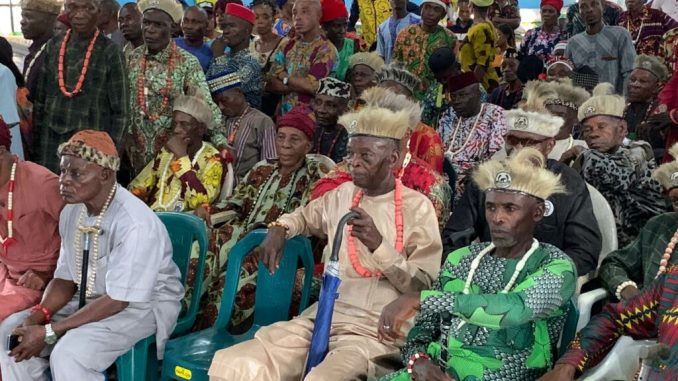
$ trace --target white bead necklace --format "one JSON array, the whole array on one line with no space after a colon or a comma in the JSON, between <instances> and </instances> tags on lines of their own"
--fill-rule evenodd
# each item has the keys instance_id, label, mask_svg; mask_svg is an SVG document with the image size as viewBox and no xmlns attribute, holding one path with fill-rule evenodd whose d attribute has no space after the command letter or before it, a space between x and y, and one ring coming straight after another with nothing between
<instances>
[{"instance_id":1,"label":"white bead necklace","mask_svg":"<svg viewBox=\"0 0 678 381\"><path fill-rule=\"evenodd\" d=\"M168 211L168 208L175 205L179 198L181 193L181 185L175 195L171 197L168 203L163 203L164 196L165 192L165 186L168 181L168 177L167 172L169 169L170 165L174 158L174 154L170 153L170 156L164 166L161 176L159 180L160 184L158 193L157 202L158 207L163 211ZM201 148L196 152L191 163L191 168L193 168L206 146L203 141ZM170 175L173 176L174 174Z\"/></svg>"},{"instance_id":2,"label":"white bead necklace","mask_svg":"<svg viewBox=\"0 0 678 381\"><path fill-rule=\"evenodd\" d=\"M0 243L5 247L5 253L7 253L8 247L14 242L13 225L13 219L14 215L13 210L13 199L15 184L17 161L14 159L11 169L9 184L8 188L7 209L7 229L8 233L7 237L0 236Z\"/></svg>"},{"instance_id":3,"label":"white bead necklace","mask_svg":"<svg viewBox=\"0 0 678 381\"><path fill-rule=\"evenodd\" d=\"M453 150L453 147L457 134L461 128L463 117L459 114L458 121L456 127L453 132L451 137L448 142L447 150L451 154L452 158L462 151L463 151L466 146L469 142L477 126L478 121L484 110L485 104L483 103L478 114L476 116L474 120L471 128L466 139L461 146L457 150Z\"/></svg>"},{"instance_id":4,"label":"white bead necklace","mask_svg":"<svg viewBox=\"0 0 678 381\"><path fill-rule=\"evenodd\" d=\"M83 252L81 241L82 234L93 234L91 255L89 257L89 266L87 282L86 296L91 297L95 295L95 285L98 257L99 252L98 249L99 236L101 235L102 231L101 227L104 216L112 201L116 192L117 186L116 182L111 188L105 203L97 217L93 226L88 227L82 226L87 210L87 206L83 205L78 221L74 239L76 274L74 282L81 287Z\"/></svg>"},{"instance_id":5,"label":"white bead necklace","mask_svg":"<svg viewBox=\"0 0 678 381\"><path fill-rule=\"evenodd\" d=\"M529 258L539 246L539 242L533 238L533 242L530 248L517 264L510 280L501 292L502 293L508 293L513 287L519 275ZM495 248L495 244L491 243L477 255L472 262L463 291L463 294L469 294L472 281L476 271L483 257Z\"/></svg>"}]
</instances>

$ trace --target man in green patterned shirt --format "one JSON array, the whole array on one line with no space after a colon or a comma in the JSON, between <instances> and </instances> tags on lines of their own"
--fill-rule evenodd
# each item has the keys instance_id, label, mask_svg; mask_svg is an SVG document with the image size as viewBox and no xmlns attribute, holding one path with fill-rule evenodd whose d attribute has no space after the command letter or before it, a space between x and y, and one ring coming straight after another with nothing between
<instances>
[{"instance_id":1,"label":"man in green patterned shirt","mask_svg":"<svg viewBox=\"0 0 678 381\"><path fill-rule=\"evenodd\" d=\"M37 90L34 99L33 131L34 139L32 151L33 160L58 174L59 161L56 152L59 145L69 139L73 133L85 129L93 129L105 131L114 139L119 149L128 116L128 86L124 58L118 46L97 30L98 15L99 11L94 0L65 0L65 12L73 26L66 33L57 35L45 45L44 60L39 76Z\"/></svg>"},{"instance_id":2,"label":"man in green patterned shirt","mask_svg":"<svg viewBox=\"0 0 678 381\"><path fill-rule=\"evenodd\" d=\"M524 148L505 161L491 161L481 164L472 178L486 194L485 211L493 242L477 243L450 253L432 290L404 294L383 309L377 329L381 340L399 339L402 322L419 313L402 350L402 359L407 368L388 376L384 380L408 381L413 380L467 381L500 380L525 381L534 380L549 369L554 361L553 350L563 327L567 311L566 304L573 294L576 277L575 265L566 254L554 246L538 242L533 236L535 226L544 216L546 199L553 194L565 192L558 176L544 168L544 156L532 148Z\"/></svg>"},{"instance_id":3,"label":"man in green patterned shirt","mask_svg":"<svg viewBox=\"0 0 678 381\"><path fill-rule=\"evenodd\" d=\"M211 97L203 71L196 57L180 48L171 40L171 31L173 23L178 23L183 15L182 6L172 0L141 0L138 5L143 15L142 25L144 44L133 51L128 60L129 83L131 98L131 117L128 131L131 135L126 147L132 168L132 176L136 176L155 156L164 145L171 132L172 104L179 95L193 95L203 99L213 112L214 126L221 126L221 113Z\"/></svg>"}]
</instances>

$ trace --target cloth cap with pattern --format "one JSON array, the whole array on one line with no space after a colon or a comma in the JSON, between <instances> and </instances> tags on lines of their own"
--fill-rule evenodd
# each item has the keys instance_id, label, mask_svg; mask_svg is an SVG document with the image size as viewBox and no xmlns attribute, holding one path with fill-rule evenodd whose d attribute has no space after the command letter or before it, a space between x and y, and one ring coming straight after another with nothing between
<instances>
[{"instance_id":1,"label":"cloth cap with pattern","mask_svg":"<svg viewBox=\"0 0 678 381\"><path fill-rule=\"evenodd\" d=\"M664 82L667 78L669 74L667 67L656 57L643 54L636 56L634 64L634 69L638 69L647 71L654 75L660 82Z\"/></svg>"},{"instance_id":2,"label":"cloth cap with pattern","mask_svg":"<svg viewBox=\"0 0 678 381\"><path fill-rule=\"evenodd\" d=\"M422 6L425 3L429 3L441 6L442 7L446 10L448 9L449 5L449 0L423 0L421 3Z\"/></svg>"},{"instance_id":3,"label":"cloth cap with pattern","mask_svg":"<svg viewBox=\"0 0 678 381\"><path fill-rule=\"evenodd\" d=\"M115 171L119 170L120 164L120 159L115 145L108 133L102 131L90 130L81 130L76 133L66 142L59 145L57 152L58 156L69 155L78 157L84 160Z\"/></svg>"},{"instance_id":4,"label":"cloth cap with pattern","mask_svg":"<svg viewBox=\"0 0 678 381\"><path fill-rule=\"evenodd\" d=\"M288 127L296 129L300 131L311 141L314 139L315 122L312 116L312 111L306 107L302 106L297 106L277 119L276 128Z\"/></svg>"},{"instance_id":5,"label":"cloth cap with pattern","mask_svg":"<svg viewBox=\"0 0 678 381\"><path fill-rule=\"evenodd\" d=\"M322 12L321 21L320 19L321 24L324 24L340 18L348 18L349 14L345 4L342 0L322 0L321 4Z\"/></svg>"},{"instance_id":6,"label":"cloth cap with pattern","mask_svg":"<svg viewBox=\"0 0 678 381\"><path fill-rule=\"evenodd\" d=\"M227 3L225 10L225 14L233 16L243 20L253 25L256 20L256 16L254 12L248 8L242 5L235 3Z\"/></svg>"},{"instance_id":7,"label":"cloth cap with pattern","mask_svg":"<svg viewBox=\"0 0 678 381\"><path fill-rule=\"evenodd\" d=\"M240 88L242 83L240 76L237 71L229 70L225 68L223 70L213 74L207 77L207 83L211 93L213 96L221 93L233 88Z\"/></svg>"},{"instance_id":8,"label":"cloth cap with pattern","mask_svg":"<svg viewBox=\"0 0 678 381\"><path fill-rule=\"evenodd\" d=\"M38 11L46 13L53 15L59 15L61 11L63 5L63 1L51 0L21 0L20 5L21 9L26 10L31 10Z\"/></svg>"},{"instance_id":9,"label":"cloth cap with pattern","mask_svg":"<svg viewBox=\"0 0 678 381\"><path fill-rule=\"evenodd\" d=\"M213 116L212 111L202 98L192 96L180 95L175 101L173 107L173 111L179 111L190 115L200 123L204 124L208 129L212 129L213 125Z\"/></svg>"},{"instance_id":10,"label":"cloth cap with pattern","mask_svg":"<svg viewBox=\"0 0 678 381\"><path fill-rule=\"evenodd\" d=\"M670 148L669 152L674 159L673 161L665 163L660 166L653 172L652 177L659 182L666 192L667 192L674 188L678 187L678 142Z\"/></svg>"},{"instance_id":11,"label":"cloth cap with pattern","mask_svg":"<svg viewBox=\"0 0 678 381\"><path fill-rule=\"evenodd\" d=\"M155 9L163 12L169 15L172 20L176 23L180 23L183 16L183 9L181 5L174 0L139 0L138 5L141 12L144 13L149 10Z\"/></svg>"},{"instance_id":12,"label":"cloth cap with pattern","mask_svg":"<svg viewBox=\"0 0 678 381\"><path fill-rule=\"evenodd\" d=\"M533 111L528 111L521 109L514 109L506 111L506 115L509 131L517 131L526 132L549 138L555 137L558 133L565 120L560 117L544 113Z\"/></svg>"},{"instance_id":13,"label":"cloth cap with pattern","mask_svg":"<svg viewBox=\"0 0 678 381\"><path fill-rule=\"evenodd\" d=\"M402 110L395 112L385 108L371 106L367 106L356 112L349 113L342 115L339 119L339 124L345 126L350 136L368 136L401 140L407 133L410 127L410 117L407 111Z\"/></svg>"},{"instance_id":14,"label":"cloth cap with pattern","mask_svg":"<svg viewBox=\"0 0 678 381\"><path fill-rule=\"evenodd\" d=\"M351 84L344 82L332 77L325 77L319 80L319 86L317 92L318 95L326 95L347 100L350 100L351 96Z\"/></svg>"},{"instance_id":15,"label":"cloth cap with pattern","mask_svg":"<svg viewBox=\"0 0 678 381\"><path fill-rule=\"evenodd\" d=\"M352 68L358 65L365 65L369 67L374 71L378 73L383 68L385 64L383 59L377 54L373 52L359 52L350 56L349 61L349 67Z\"/></svg>"},{"instance_id":16,"label":"cloth cap with pattern","mask_svg":"<svg viewBox=\"0 0 678 381\"><path fill-rule=\"evenodd\" d=\"M596 116L608 116L622 119L624 114L624 110L626 106L624 98L614 93L614 87L609 83L602 83L593 88L593 96L590 98L579 107L578 114L579 121L582 122L587 119Z\"/></svg>"},{"instance_id":17,"label":"cloth cap with pattern","mask_svg":"<svg viewBox=\"0 0 678 381\"><path fill-rule=\"evenodd\" d=\"M546 159L542 153L532 147L526 147L516 151L509 157L503 160L492 160L481 163L473 173L472 178L481 190L488 191L512 192L529 195L544 200L554 194L565 193L565 188L560 180L561 176L545 169Z\"/></svg>"}]
</instances>

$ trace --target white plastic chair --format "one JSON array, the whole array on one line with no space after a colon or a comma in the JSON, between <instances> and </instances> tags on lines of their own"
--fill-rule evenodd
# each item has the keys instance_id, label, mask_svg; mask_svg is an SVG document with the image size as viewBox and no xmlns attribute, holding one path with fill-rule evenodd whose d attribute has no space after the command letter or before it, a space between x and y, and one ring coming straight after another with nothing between
<instances>
[{"instance_id":1,"label":"white plastic chair","mask_svg":"<svg viewBox=\"0 0 678 381\"><path fill-rule=\"evenodd\" d=\"M635 375L640 365L640 354L642 348L651 346L657 342L654 340L634 340L626 335L619 338L610 352L601 363L584 373L579 379L583 381L615 381L619 380L630 381L636 381Z\"/></svg>"}]
</instances>

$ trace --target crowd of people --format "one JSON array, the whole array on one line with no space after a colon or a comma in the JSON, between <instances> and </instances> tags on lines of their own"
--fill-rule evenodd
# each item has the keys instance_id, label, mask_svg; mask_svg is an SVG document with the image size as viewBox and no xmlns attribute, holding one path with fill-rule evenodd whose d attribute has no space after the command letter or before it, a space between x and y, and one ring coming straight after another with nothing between
<instances>
[{"instance_id":1,"label":"crowd of people","mask_svg":"<svg viewBox=\"0 0 678 381\"><path fill-rule=\"evenodd\" d=\"M21 0L21 30L30 45L22 68L15 66L11 43L0 37L0 338L9 345L0 352L0 381L93 380L114 376L113 363L141 340L154 334L160 360L181 312L193 299L200 306L192 331L213 327L220 313L230 251L253 229L267 228L266 238L242 263L228 330L242 333L252 326L260 261L273 274L281 260L286 239L303 234L312 241L315 269L311 299L317 301L322 275L344 214L354 212L338 249L340 288L332 316L328 356L306 374L305 363L319 305L300 310L301 268L297 274L290 319L260 328L252 339L215 352L209 371L211 381L225 380L574 380L599 363L622 335L666 343L671 355L653 362L648 381L678 378L676 323L678 294L678 163L678 7L669 1L627 0L625 10L606 0L579 0L565 11L562 0L540 0L540 25L523 33L517 0L422 0L418 5L406 0L354 0L349 10L342 0L255 0L246 6L238 0L200 0L191 6L175 0L142 0L121 5L112 0ZM208 239L204 272L198 269L201 252L193 247L183 285L168 233L155 212L191 213L203 220ZM558 346L572 302L585 280L605 288L609 301L564 349ZM606 222L615 227L617 247L610 247L600 227ZM613 217L608 222L598 211L608 205Z\"/></svg>"}]
</instances>

